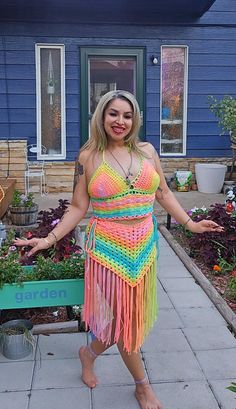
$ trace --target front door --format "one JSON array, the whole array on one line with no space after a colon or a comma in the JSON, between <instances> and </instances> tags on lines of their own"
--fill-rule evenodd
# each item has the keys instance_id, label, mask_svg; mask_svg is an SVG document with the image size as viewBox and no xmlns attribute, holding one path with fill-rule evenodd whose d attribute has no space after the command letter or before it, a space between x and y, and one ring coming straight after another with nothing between
<instances>
[{"instance_id":1,"label":"front door","mask_svg":"<svg viewBox=\"0 0 236 409\"><path fill-rule=\"evenodd\" d=\"M144 74L143 70L144 64L144 48L111 48L85 47L81 49L81 144L85 143L89 136L90 120L99 100L102 95L109 91L119 89L129 91L135 95L139 103L141 113L143 113L144 105ZM140 133L140 138L142 139L144 131L142 126Z\"/></svg>"}]
</instances>

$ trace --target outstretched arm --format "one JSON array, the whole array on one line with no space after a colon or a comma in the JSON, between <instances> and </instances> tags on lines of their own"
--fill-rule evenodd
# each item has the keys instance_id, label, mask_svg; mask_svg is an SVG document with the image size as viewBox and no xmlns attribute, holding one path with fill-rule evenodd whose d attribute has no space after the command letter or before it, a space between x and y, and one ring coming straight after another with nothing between
<instances>
[{"instance_id":1,"label":"outstretched arm","mask_svg":"<svg viewBox=\"0 0 236 409\"><path fill-rule=\"evenodd\" d=\"M160 184L158 189L156 193L156 199L161 206L170 214L175 218L175 220L193 232L198 233L208 232L212 231L216 231L220 232L223 231L223 228L213 221L209 220L203 220L197 223L193 221L182 207L178 201L174 194L169 188L166 182L165 178L158 155L152 146L152 152L153 158L155 165L155 167L160 177Z\"/></svg>"},{"instance_id":2,"label":"outstretched arm","mask_svg":"<svg viewBox=\"0 0 236 409\"><path fill-rule=\"evenodd\" d=\"M23 246L27 245L32 247L32 250L28 253L29 257L38 251L48 248L54 244L57 241L61 239L72 230L75 228L78 223L82 220L86 213L88 209L89 205L89 196L87 190L87 181L85 169L85 164L87 160L87 152L83 151L79 156L78 164L79 166L79 171L77 175L74 191L71 204L66 211L61 220L47 237L43 238L34 238L29 240L15 239L14 244L18 246Z\"/></svg>"}]
</instances>

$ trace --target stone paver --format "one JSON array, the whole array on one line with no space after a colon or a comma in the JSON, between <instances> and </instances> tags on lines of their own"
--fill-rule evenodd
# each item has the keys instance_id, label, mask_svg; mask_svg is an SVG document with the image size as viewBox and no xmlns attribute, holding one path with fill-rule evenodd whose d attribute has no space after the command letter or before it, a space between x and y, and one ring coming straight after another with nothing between
<instances>
[{"instance_id":1,"label":"stone paver","mask_svg":"<svg viewBox=\"0 0 236 409\"><path fill-rule=\"evenodd\" d=\"M177 352L172 352L144 353L145 362L148 375L151 382L163 382L170 381L174 382L179 381L204 380L204 376L202 371L194 355L191 351L179 351Z\"/></svg>"},{"instance_id":2,"label":"stone paver","mask_svg":"<svg viewBox=\"0 0 236 409\"><path fill-rule=\"evenodd\" d=\"M39 337L37 353L37 359L50 359L48 360L57 359L78 358L78 349L83 345L87 343L87 338L86 334L81 334L78 337L78 333L64 334L52 334L48 336L41 336ZM66 349L64 346L66 343Z\"/></svg>"},{"instance_id":3,"label":"stone paver","mask_svg":"<svg viewBox=\"0 0 236 409\"><path fill-rule=\"evenodd\" d=\"M190 347L188 342L186 338L181 329L162 329L158 328L158 330L151 332L147 338L141 349L144 352L151 352L149 353L158 352L184 351L189 351Z\"/></svg>"},{"instance_id":4,"label":"stone paver","mask_svg":"<svg viewBox=\"0 0 236 409\"><path fill-rule=\"evenodd\" d=\"M174 291L168 292L168 295L174 305L176 309L181 308L187 308L198 307L200 308L213 306L212 302L210 300L207 295L203 292L195 291L184 292Z\"/></svg>"},{"instance_id":5,"label":"stone paver","mask_svg":"<svg viewBox=\"0 0 236 409\"><path fill-rule=\"evenodd\" d=\"M137 402L134 396L134 386L113 386L111 387L99 387L92 391L92 397L93 409L141 409Z\"/></svg>"},{"instance_id":6,"label":"stone paver","mask_svg":"<svg viewBox=\"0 0 236 409\"><path fill-rule=\"evenodd\" d=\"M187 381L189 382L168 383L158 384L153 386L154 390L159 397L162 402L165 402L165 409L219 409L217 402L210 389L206 382L202 381Z\"/></svg>"},{"instance_id":7,"label":"stone paver","mask_svg":"<svg viewBox=\"0 0 236 409\"><path fill-rule=\"evenodd\" d=\"M175 310L173 309L161 309L160 307L157 324L155 326L152 330L153 331L161 329L174 328L181 328L184 326L183 323L179 317L179 316Z\"/></svg>"},{"instance_id":8,"label":"stone paver","mask_svg":"<svg viewBox=\"0 0 236 409\"><path fill-rule=\"evenodd\" d=\"M40 390L33 390L30 399L29 409L66 409L74 409L76 408L81 409L91 409L90 394L90 390L87 388L68 388L64 389Z\"/></svg>"},{"instance_id":9,"label":"stone paver","mask_svg":"<svg viewBox=\"0 0 236 409\"><path fill-rule=\"evenodd\" d=\"M210 381L210 383L211 387L217 399L221 406L221 409L236 409L236 398L235 393L226 389L226 387L230 386L231 382L236 382L235 378L233 379L218 380Z\"/></svg>"},{"instance_id":10,"label":"stone paver","mask_svg":"<svg viewBox=\"0 0 236 409\"><path fill-rule=\"evenodd\" d=\"M74 387L79 387L77 386L85 387L80 377L81 367L79 359L51 359L47 360L37 361L35 368L33 383L32 388L35 389L59 388ZM65 343L63 347L66 347Z\"/></svg>"},{"instance_id":11,"label":"stone paver","mask_svg":"<svg viewBox=\"0 0 236 409\"><path fill-rule=\"evenodd\" d=\"M158 262L158 275L159 279L166 278L176 278L180 277L185 278L190 278L192 277L188 271L182 263L179 264L178 262L176 265L176 260L173 260L173 264L170 265L165 263L163 260L163 262L161 261ZM169 257L169 262L171 262L171 260Z\"/></svg>"},{"instance_id":12,"label":"stone paver","mask_svg":"<svg viewBox=\"0 0 236 409\"><path fill-rule=\"evenodd\" d=\"M159 285L158 292L158 296L157 294L158 299L158 303L160 307L160 309L167 309L174 308L172 303L167 293L164 290L163 291Z\"/></svg>"},{"instance_id":13,"label":"stone paver","mask_svg":"<svg viewBox=\"0 0 236 409\"><path fill-rule=\"evenodd\" d=\"M34 362L32 361L19 362L15 361L9 361L6 363L4 362L0 364L0 392L11 391L19 391L30 390L32 381Z\"/></svg>"},{"instance_id":14,"label":"stone paver","mask_svg":"<svg viewBox=\"0 0 236 409\"><path fill-rule=\"evenodd\" d=\"M183 331L191 346L193 350L197 351L200 350L218 349L231 348L236 348L236 340L235 338L226 326L221 327L217 326L213 326L211 327L184 328Z\"/></svg>"},{"instance_id":15,"label":"stone paver","mask_svg":"<svg viewBox=\"0 0 236 409\"><path fill-rule=\"evenodd\" d=\"M212 380L221 379L232 378L236 378L236 345L235 348L230 349L210 350L204 351L200 351L196 352L196 356L198 360L200 365L204 372L207 378Z\"/></svg>"},{"instance_id":16,"label":"stone paver","mask_svg":"<svg viewBox=\"0 0 236 409\"><path fill-rule=\"evenodd\" d=\"M196 283L194 279L189 277L190 278L163 278L161 279L161 283L164 289L168 292L174 292L181 291L179 292L196 291L202 291L201 287Z\"/></svg>"},{"instance_id":17,"label":"stone paver","mask_svg":"<svg viewBox=\"0 0 236 409\"><path fill-rule=\"evenodd\" d=\"M96 361L95 365L96 371L99 381L99 385L133 385L133 380L127 369L124 364L120 356L121 355L102 355L100 359Z\"/></svg>"},{"instance_id":18,"label":"stone paver","mask_svg":"<svg viewBox=\"0 0 236 409\"><path fill-rule=\"evenodd\" d=\"M0 408L3 409L28 409L28 407L29 395L28 397L29 392L21 392L20 391L16 392L0 393Z\"/></svg>"},{"instance_id":19,"label":"stone paver","mask_svg":"<svg viewBox=\"0 0 236 409\"><path fill-rule=\"evenodd\" d=\"M187 327L218 326L227 325L225 321L216 308L212 307L207 307L203 308L178 308L176 312L180 318L183 323L183 327Z\"/></svg>"}]
</instances>

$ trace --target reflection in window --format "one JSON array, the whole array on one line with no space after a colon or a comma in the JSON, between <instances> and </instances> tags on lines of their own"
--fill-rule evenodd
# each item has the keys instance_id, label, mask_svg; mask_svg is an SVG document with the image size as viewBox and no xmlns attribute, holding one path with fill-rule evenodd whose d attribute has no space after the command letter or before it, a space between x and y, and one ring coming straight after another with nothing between
<instances>
[{"instance_id":1,"label":"reflection in window","mask_svg":"<svg viewBox=\"0 0 236 409\"><path fill-rule=\"evenodd\" d=\"M185 154L186 146L186 93L187 71L187 47L181 47L163 46L161 53L162 62L161 73L161 136L160 140L161 146L160 152L164 155L171 155Z\"/></svg>"},{"instance_id":2,"label":"reflection in window","mask_svg":"<svg viewBox=\"0 0 236 409\"><path fill-rule=\"evenodd\" d=\"M64 46L42 45L38 45L36 49L37 55L37 98L38 120L38 143L46 148L46 156L53 158L65 158L65 124L64 89Z\"/></svg>"},{"instance_id":3,"label":"reflection in window","mask_svg":"<svg viewBox=\"0 0 236 409\"><path fill-rule=\"evenodd\" d=\"M105 94L106 92L117 89L123 89L135 94L136 92L135 88L136 64L136 58L127 58L121 57L123 59L111 57L112 58L104 57L90 57L89 61L90 71L90 100L89 113L91 117L101 96Z\"/></svg>"}]
</instances>

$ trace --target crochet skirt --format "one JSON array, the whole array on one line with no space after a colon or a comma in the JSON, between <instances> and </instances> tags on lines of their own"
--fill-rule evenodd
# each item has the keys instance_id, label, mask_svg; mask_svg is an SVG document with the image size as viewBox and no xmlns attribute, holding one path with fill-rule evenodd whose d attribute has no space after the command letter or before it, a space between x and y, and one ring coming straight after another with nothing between
<instances>
[{"instance_id":1,"label":"crochet skirt","mask_svg":"<svg viewBox=\"0 0 236 409\"><path fill-rule=\"evenodd\" d=\"M96 338L108 346L122 338L124 347L127 352L138 351L157 317L157 291L156 287L157 251L157 228L155 218L151 215L137 223L125 224L111 221L92 218L87 228L86 249L85 286L85 299L83 317L87 329L92 331Z\"/></svg>"}]
</instances>

